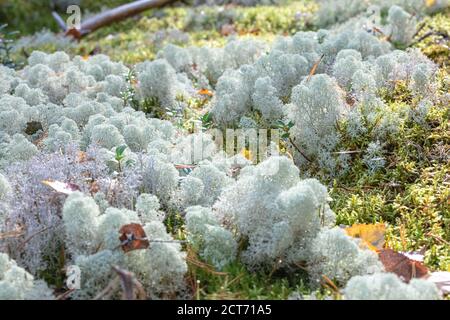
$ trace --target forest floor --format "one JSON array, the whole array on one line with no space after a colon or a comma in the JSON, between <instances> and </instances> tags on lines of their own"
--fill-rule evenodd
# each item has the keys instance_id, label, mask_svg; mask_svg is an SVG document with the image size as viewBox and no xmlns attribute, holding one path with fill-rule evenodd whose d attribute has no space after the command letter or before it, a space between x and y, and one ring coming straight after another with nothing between
<instances>
[{"instance_id":1,"label":"forest floor","mask_svg":"<svg viewBox=\"0 0 450 320\"><path fill-rule=\"evenodd\" d=\"M426 126L405 122L395 140L387 141L389 152L384 170L372 174L365 170L362 159L357 159L346 175L334 181L323 175L321 182L330 187L331 207L337 216L337 225L352 225L358 223L383 223L387 224L386 245L395 250L405 252L425 250L425 265L431 270L450 270L450 157L449 107L435 106L429 114ZM130 66L142 61L154 59L158 51L167 43L174 43L180 46L223 46L231 38L257 38L270 42L278 35L292 35L301 30L313 30L307 18L317 10L317 5L312 1L301 1L283 6L232 7L217 12L214 8L201 9L206 17L200 26L188 18L189 12L182 8L170 8L147 12L138 17L114 24L89 35L80 41L68 44L63 38L41 43L36 35L25 36L20 41L22 48L14 54L17 61L24 61L33 50L51 52L63 49L71 55L87 56L100 53L110 56L112 60L121 61ZM286 299L293 292L311 294L306 275L302 271L283 277L276 272L270 276L248 272L242 264L234 263L222 272L218 272L200 260L193 251L189 255L191 283L198 299ZM440 66L441 90L449 92L444 80L448 77L450 62L449 48L435 43L435 37L431 36L415 45ZM423 27L418 36L424 35L431 30L450 30L450 10L425 18ZM391 108L406 108L412 99L403 89L402 83L398 83L393 91L385 93L384 101L389 101ZM324 288L317 292L318 296L333 294L333 289ZM343 141L346 150L355 150L354 141ZM362 135L358 145L368 144Z\"/></svg>"}]
</instances>

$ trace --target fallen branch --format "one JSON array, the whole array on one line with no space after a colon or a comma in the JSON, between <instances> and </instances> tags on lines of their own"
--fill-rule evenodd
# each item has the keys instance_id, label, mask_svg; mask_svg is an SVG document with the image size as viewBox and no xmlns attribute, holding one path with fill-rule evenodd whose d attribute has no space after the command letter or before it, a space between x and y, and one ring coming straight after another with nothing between
<instances>
[{"instance_id":1,"label":"fallen branch","mask_svg":"<svg viewBox=\"0 0 450 320\"><path fill-rule=\"evenodd\" d=\"M173 0L137 0L139 1L134 1L103 12L89 18L82 22L79 28L68 28L61 16L56 11L52 11L52 15L61 29L65 32L66 35L70 35L77 39L79 39L91 32L115 22L129 18L149 9L163 6L171 2L176 2Z\"/></svg>"}]
</instances>

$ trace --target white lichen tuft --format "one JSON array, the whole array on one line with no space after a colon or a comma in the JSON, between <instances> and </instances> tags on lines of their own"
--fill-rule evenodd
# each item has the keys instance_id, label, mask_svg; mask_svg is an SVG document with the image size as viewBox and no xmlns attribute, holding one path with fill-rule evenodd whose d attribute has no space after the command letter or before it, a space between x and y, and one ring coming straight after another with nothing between
<instances>
[{"instance_id":1,"label":"white lichen tuft","mask_svg":"<svg viewBox=\"0 0 450 320\"><path fill-rule=\"evenodd\" d=\"M377 274L361 276L355 276L348 282L343 291L345 299L352 300L437 300L441 298L438 290L435 284L421 279L412 279L408 284L404 282L394 274L390 273L377 273Z\"/></svg>"}]
</instances>

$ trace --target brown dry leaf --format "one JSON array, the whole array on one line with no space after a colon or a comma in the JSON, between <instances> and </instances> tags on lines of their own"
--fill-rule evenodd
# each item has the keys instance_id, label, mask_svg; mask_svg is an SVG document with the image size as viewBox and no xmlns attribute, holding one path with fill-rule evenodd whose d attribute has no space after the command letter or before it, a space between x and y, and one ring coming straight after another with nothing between
<instances>
[{"instance_id":1,"label":"brown dry leaf","mask_svg":"<svg viewBox=\"0 0 450 320\"><path fill-rule=\"evenodd\" d=\"M87 161L88 159L87 153L83 151L78 151L77 156L76 162L79 163L83 163Z\"/></svg>"},{"instance_id":2,"label":"brown dry leaf","mask_svg":"<svg viewBox=\"0 0 450 320\"><path fill-rule=\"evenodd\" d=\"M233 34L236 34L236 30L234 25L232 24L223 24L220 30L220 34L223 36L229 36Z\"/></svg>"},{"instance_id":3,"label":"brown dry leaf","mask_svg":"<svg viewBox=\"0 0 450 320\"><path fill-rule=\"evenodd\" d=\"M119 240L121 241L121 245L120 245L124 252L127 252L140 249L145 249L149 247L149 241L141 225L136 223L133 223L122 226L119 231L120 235Z\"/></svg>"},{"instance_id":4,"label":"brown dry leaf","mask_svg":"<svg viewBox=\"0 0 450 320\"><path fill-rule=\"evenodd\" d=\"M93 195L99 192L100 191L100 187L97 181L93 180L95 181L92 181L89 188L89 192Z\"/></svg>"},{"instance_id":5,"label":"brown dry leaf","mask_svg":"<svg viewBox=\"0 0 450 320\"><path fill-rule=\"evenodd\" d=\"M174 165L177 170L188 169L194 169L195 167L195 165L191 165L179 164L174 164Z\"/></svg>"},{"instance_id":6,"label":"brown dry leaf","mask_svg":"<svg viewBox=\"0 0 450 320\"><path fill-rule=\"evenodd\" d=\"M79 191L80 191L80 187L74 183L57 181L53 180L43 180L42 183L49 186L57 192L60 193L68 195L74 192Z\"/></svg>"},{"instance_id":7,"label":"brown dry leaf","mask_svg":"<svg viewBox=\"0 0 450 320\"><path fill-rule=\"evenodd\" d=\"M402 279L403 281L408 282L413 278L422 278L428 275L428 270L422 263L410 259L403 254L395 251L391 249L384 249L379 252L379 259L383 264L386 271L394 273Z\"/></svg>"},{"instance_id":8,"label":"brown dry leaf","mask_svg":"<svg viewBox=\"0 0 450 320\"><path fill-rule=\"evenodd\" d=\"M385 234L386 228L384 224L378 223L380 224L355 224L345 229L346 233L351 237L360 238L367 247L371 250L377 252L382 249L383 249L385 241Z\"/></svg>"},{"instance_id":9,"label":"brown dry leaf","mask_svg":"<svg viewBox=\"0 0 450 320\"><path fill-rule=\"evenodd\" d=\"M68 29L65 33L66 36L71 36L75 39L78 40L80 40L82 35L80 31L81 30L79 30L75 28L70 28L72 29Z\"/></svg>"}]
</instances>

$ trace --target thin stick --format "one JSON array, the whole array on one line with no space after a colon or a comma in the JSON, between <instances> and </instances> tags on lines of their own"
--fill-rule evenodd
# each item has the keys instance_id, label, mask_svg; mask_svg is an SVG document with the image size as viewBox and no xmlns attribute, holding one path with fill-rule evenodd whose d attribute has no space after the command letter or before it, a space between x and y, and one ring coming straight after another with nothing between
<instances>
[{"instance_id":1,"label":"thin stick","mask_svg":"<svg viewBox=\"0 0 450 320\"><path fill-rule=\"evenodd\" d=\"M64 21L60 15L55 11L52 11L52 15L58 25L64 32L67 31L67 27Z\"/></svg>"},{"instance_id":2,"label":"thin stick","mask_svg":"<svg viewBox=\"0 0 450 320\"><path fill-rule=\"evenodd\" d=\"M291 137L289 137L289 140L290 142L294 147L307 161L312 162L312 160L308 157L305 155L305 153L296 145Z\"/></svg>"},{"instance_id":3,"label":"thin stick","mask_svg":"<svg viewBox=\"0 0 450 320\"><path fill-rule=\"evenodd\" d=\"M324 57L324 54L321 55L321 56L313 66L311 70L310 71L310 72L306 81L308 82L315 73L320 63Z\"/></svg>"},{"instance_id":4,"label":"thin stick","mask_svg":"<svg viewBox=\"0 0 450 320\"><path fill-rule=\"evenodd\" d=\"M46 227L45 227L40 230L39 230L32 234L20 244L19 250L22 250L26 244L27 243L34 237L39 234L53 227L48 226ZM56 227L55 225L54 227Z\"/></svg>"},{"instance_id":5,"label":"thin stick","mask_svg":"<svg viewBox=\"0 0 450 320\"><path fill-rule=\"evenodd\" d=\"M110 297L113 292L117 289L120 284L120 281L119 276L116 276L115 278L111 280L107 286L99 293L94 297L94 300L100 300L106 298L106 299Z\"/></svg>"},{"instance_id":6,"label":"thin stick","mask_svg":"<svg viewBox=\"0 0 450 320\"><path fill-rule=\"evenodd\" d=\"M71 289L67 291L60 295L56 297L56 300L65 300L71 293L75 291L75 289Z\"/></svg>"},{"instance_id":7,"label":"thin stick","mask_svg":"<svg viewBox=\"0 0 450 320\"><path fill-rule=\"evenodd\" d=\"M52 15L60 27L65 33L66 35L70 35L78 39L100 28L121 20L129 18L149 9L163 6L175 0L138 0L130 2L100 13L94 16L88 18L82 22L79 29L75 28L68 29L62 19L57 13Z\"/></svg>"}]
</instances>

